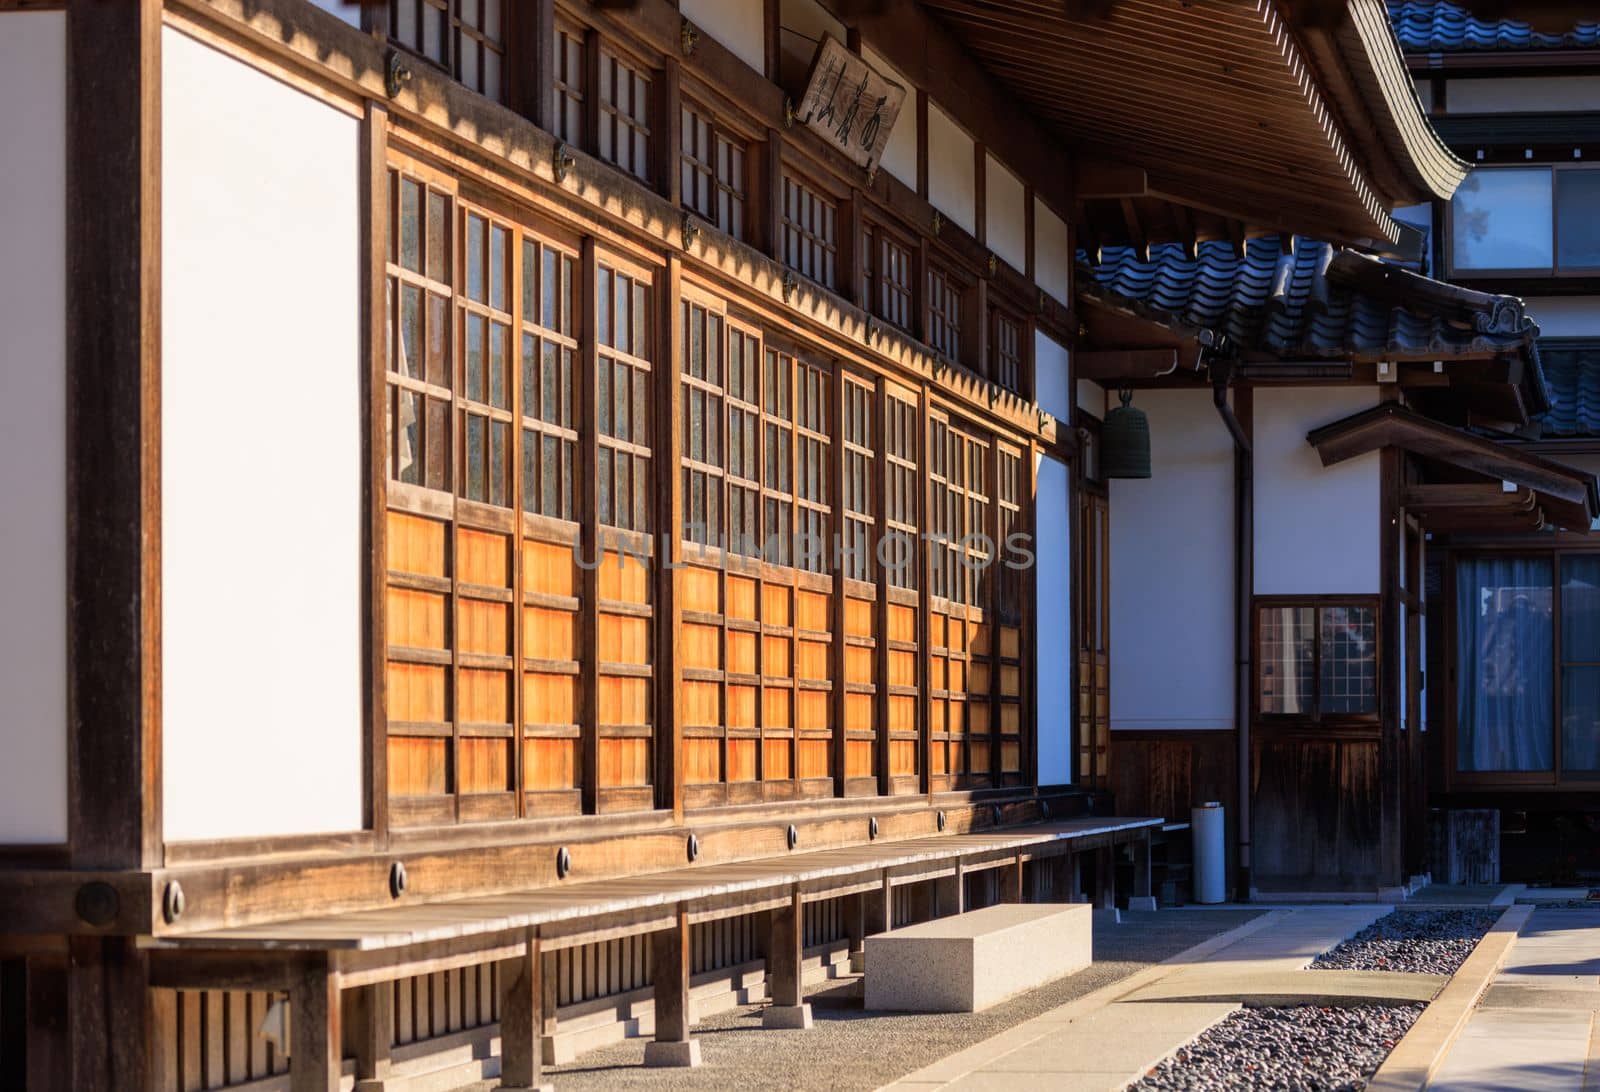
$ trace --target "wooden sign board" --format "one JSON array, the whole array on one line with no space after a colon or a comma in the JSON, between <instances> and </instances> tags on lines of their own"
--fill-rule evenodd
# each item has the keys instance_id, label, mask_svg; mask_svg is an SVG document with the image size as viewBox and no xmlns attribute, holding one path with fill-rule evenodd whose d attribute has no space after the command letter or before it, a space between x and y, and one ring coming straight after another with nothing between
<instances>
[{"instance_id":1,"label":"wooden sign board","mask_svg":"<svg viewBox=\"0 0 1600 1092\"><path fill-rule=\"evenodd\" d=\"M874 172L906 97L906 88L885 78L831 35L824 35L796 118L838 148L869 173Z\"/></svg>"}]
</instances>

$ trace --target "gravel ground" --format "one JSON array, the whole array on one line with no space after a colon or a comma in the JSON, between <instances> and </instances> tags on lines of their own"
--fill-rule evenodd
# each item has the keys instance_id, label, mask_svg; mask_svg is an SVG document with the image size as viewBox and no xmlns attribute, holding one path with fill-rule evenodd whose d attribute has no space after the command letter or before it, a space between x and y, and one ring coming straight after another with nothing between
<instances>
[{"instance_id":1,"label":"gravel ground","mask_svg":"<svg viewBox=\"0 0 1600 1092\"><path fill-rule=\"evenodd\" d=\"M798 1089L871 1090L1020 1023L1112 983L1259 916L1260 911L1123 912L1123 924L1104 927L1096 920L1093 964L1085 970L978 1014L868 1014L862 1009L855 978L826 982L808 991L816 1025L809 1031L761 1030L760 1006L740 1008L709 1017L695 1026L695 1035L701 1042L703 1065L695 1070L642 1068L644 1040L630 1040L581 1055L573 1063L544 1070L558 1092L609 1092L613 1089L738 1089L742 1092L787 1092ZM488 1092L499 1084L493 1081L468 1086L472 1092Z\"/></svg>"},{"instance_id":2,"label":"gravel ground","mask_svg":"<svg viewBox=\"0 0 1600 1092\"><path fill-rule=\"evenodd\" d=\"M1346 1092L1365 1088L1368 1079L1425 1008L1421 1004L1401 1006L1370 1005L1329 1008L1312 1006L1248 1008L1232 1013L1130 1087L1138 1092L1199 1092L1216 1089L1248 1089L1260 1092Z\"/></svg>"},{"instance_id":3,"label":"gravel ground","mask_svg":"<svg viewBox=\"0 0 1600 1092\"><path fill-rule=\"evenodd\" d=\"M1460 910L1395 910L1311 962L1311 969L1375 970L1435 974L1453 974L1500 915L1501 910L1464 909Z\"/></svg>"}]
</instances>

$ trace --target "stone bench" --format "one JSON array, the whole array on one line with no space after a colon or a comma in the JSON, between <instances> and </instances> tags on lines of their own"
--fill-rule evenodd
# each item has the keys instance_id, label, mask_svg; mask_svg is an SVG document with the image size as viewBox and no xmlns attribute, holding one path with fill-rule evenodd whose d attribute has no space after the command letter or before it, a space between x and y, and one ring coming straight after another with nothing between
<instances>
[{"instance_id":1,"label":"stone bench","mask_svg":"<svg viewBox=\"0 0 1600 1092\"><path fill-rule=\"evenodd\" d=\"M975 1012L1088 966L1092 957L1091 907L1087 904L1001 904L866 937L865 1007L869 1010Z\"/></svg>"}]
</instances>

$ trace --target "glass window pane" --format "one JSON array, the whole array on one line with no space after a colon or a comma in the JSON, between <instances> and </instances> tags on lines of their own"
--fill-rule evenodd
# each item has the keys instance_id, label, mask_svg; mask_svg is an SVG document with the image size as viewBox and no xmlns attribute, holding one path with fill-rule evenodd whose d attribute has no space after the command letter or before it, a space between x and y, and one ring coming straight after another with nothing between
<instances>
[{"instance_id":1,"label":"glass window pane","mask_svg":"<svg viewBox=\"0 0 1600 1092\"><path fill-rule=\"evenodd\" d=\"M1553 672L1552 563L1546 558L1497 557L1461 560L1457 570L1457 769L1464 771L1547 771L1553 767Z\"/></svg>"},{"instance_id":2,"label":"glass window pane","mask_svg":"<svg viewBox=\"0 0 1600 1092\"><path fill-rule=\"evenodd\" d=\"M470 499L480 501L485 499L484 481L485 477L485 419L469 413L466 418L467 435L465 495Z\"/></svg>"},{"instance_id":3,"label":"glass window pane","mask_svg":"<svg viewBox=\"0 0 1600 1092\"><path fill-rule=\"evenodd\" d=\"M1558 263L1563 269L1600 268L1600 170L1567 170L1556 173L1557 185Z\"/></svg>"},{"instance_id":4,"label":"glass window pane","mask_svg":"<svg viewBox=\"0 0 1600 1092\"><path fill-rule=\"evenodd\" d=\"M419 378L422 316L421 311L421 289L408 284L401 287L400 345L401 353L399 364L399 373L412 378Z\"/></svg>"},{"instance_id":5,"label":"glass window pane","mask_svg":"<svg viewBox=\"0 0 1600 1092\"><path fill-rule=\"evenodd\" d=\"M411 180L402 178L401 185L400 255L402 267L414 271L420 271L420 209L422 198L421 185Z\"/></svg>"},{"instance_id":6,"label":"glass window pane","mask_svg":"<svg viewBox=\"0 0 1600 1092\"><path fill-rule=\"evenodd\" d=\"M1562 675L1562 767L1564 773L1600 774L1600 666L1564 667Z\"/></svg>"},{"instance_id":7,"label":"glass window pane","mask_svg":"<svg viewBox=\"0 0 1600 1092\"><path fill-rule=\"evenodd\" d=\"M427 204L427 275L436 281L449 282L449 253L447 241L447 226L448 210L446 197L442 194L429 192Z\"/></svg>"},{"instance_id":8,"label":"glass window pane","mask_svg":"<svg viewBox=\"0 0 1600 1092\"><path fill-rule=\"evenodd\" d=\"M450 349L451 341L449 317L449 303L448 298L430 293L428 297L427 328L427 354L426 381L436 386L447 388L451 386L450 369Z\"/></svg>"},{"instance_id":9,"label":"glass window pane","mask_svg":"<svg viewBox=\"0 0 1600 1092\"><path fill-rule=\"evenodd\" d=\"M1600 664L1600 554L1563 557L1561 565L1562 579L1562 612L1561 655L1564 663L1578 662Z\"/></svg>"},{"instance_id":10,"label":"glass window pane","mask_svg":"<svg viewBox=\"0 0 1600 1092\"><path fill-rule=\"evenodd\" d=\"M1321 608L1321 655L1320 706L1323 714L1368 715L1377 712L1376 612L1372 607L1336 606Z\"/></svg>"},{"instance_id":11,"label":"glass window pane","mask_svg":"<svg viewBox=\"0 0 1600 1092\"><path fill-rule=\"evenodd\" d=\"M1472 171L1453 197L1451 229L1453 265L1459 269L1546 269L1552 266L1552 211L1551 172L1549 168L1481 168Z\"/></svg>"},{"instance_id":12,"label":"glass window pane","mask_svg":"<svg viewBox=\"0 0 1600 1092\"><path fill-rule=\"evenodd\" d=\"M1259 623L1260 683L1260 709L1263 714L1301 714L1310 712L1314 698L1314 609L1307 607L1272 607L1261 610Z\"/></svg>"}]
</instances>

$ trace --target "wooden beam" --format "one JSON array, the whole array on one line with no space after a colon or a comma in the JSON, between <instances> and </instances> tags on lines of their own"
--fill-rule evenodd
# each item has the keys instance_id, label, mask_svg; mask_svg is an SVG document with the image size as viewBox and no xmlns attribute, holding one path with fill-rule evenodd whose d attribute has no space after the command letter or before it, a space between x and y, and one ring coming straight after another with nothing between
<instances>
[{"instance_id":1,"label":"wooden beam","mask_svg":"<svg viewBox=\"0 0 1600 1092\"><path fill-rule=\"evenodd\" d=\"M1129 198L1146 196L1149 192L1148 175L1143 167L1113 161L1080 157L1074 165L1075 195L1079 200Z\"/></svg>"},{"instance_id":2,"label":"wooden beam","mask_svg":"<svg viewBox=\"0 0 1600 1092\"><path fill-rule=\"evenodd\" d=\"M1402 495L1402 505L1408 511L1424 511L1488 509L1503 509L1509 511L1528 511L1536 505L1536 493L1524 486L1508 492L1498 483L1447 483L1443 484L1414 484L1406 486Z\"/></svg>"},{"instance_id":3,"label":"wooden beam","mask_svg":"<svg viewBox=\"0 0 1600 1092\"><path fill-rule=\"evenodd\" d=\"M1073 355L1073 364L1077 378L1101 381L1128 379L1149 379L1174 372L1180 363L1178 349L1132 349L1128 350L1080 350Z\"/></svg>"},{"instance_id":4,"label":"wooden beam","mask_svg":"<svg viewBox=\"0 0 1600 1092\"><path fill-rule=\"evenodd\" d=\"M363 735L363 795L364 825L381 845L387 836L388 817L387 658L387 403L389 391L386 379L388 336L386 256L388 234L387 109L369 101L362 125L361 165L362 173L361 217L363 272L361 302L362 313L363 399L366 411L362 435L362 453L366 472L363 478L363 562L366 574L362 589Z\"/></svg>"},{"instance_id":5,"label":"wooden beam","mask_svg":"<svg viewBox=\"0 0 1600 1092\"><path fill-rule=\"evenodd\" d=\"M1149 239L1137 208L1132 198L1125 197L1120 199L1120 205L1129 238L1137 256L1143 261L1149 261Z\"/></svg>"},{"instance_id":6,"label":"wooden beam","mask_svg":"<svg viewBox=\"0 0 1600 1092\"><path fill-rule=\"evenodd\" d=\"M161 3L157 0L111 3L71 0L67 16L67 231L67 566L69 834L74 868L138 869L162 863L160 374L161 254Z\"/></svg>"}]
</instances>

